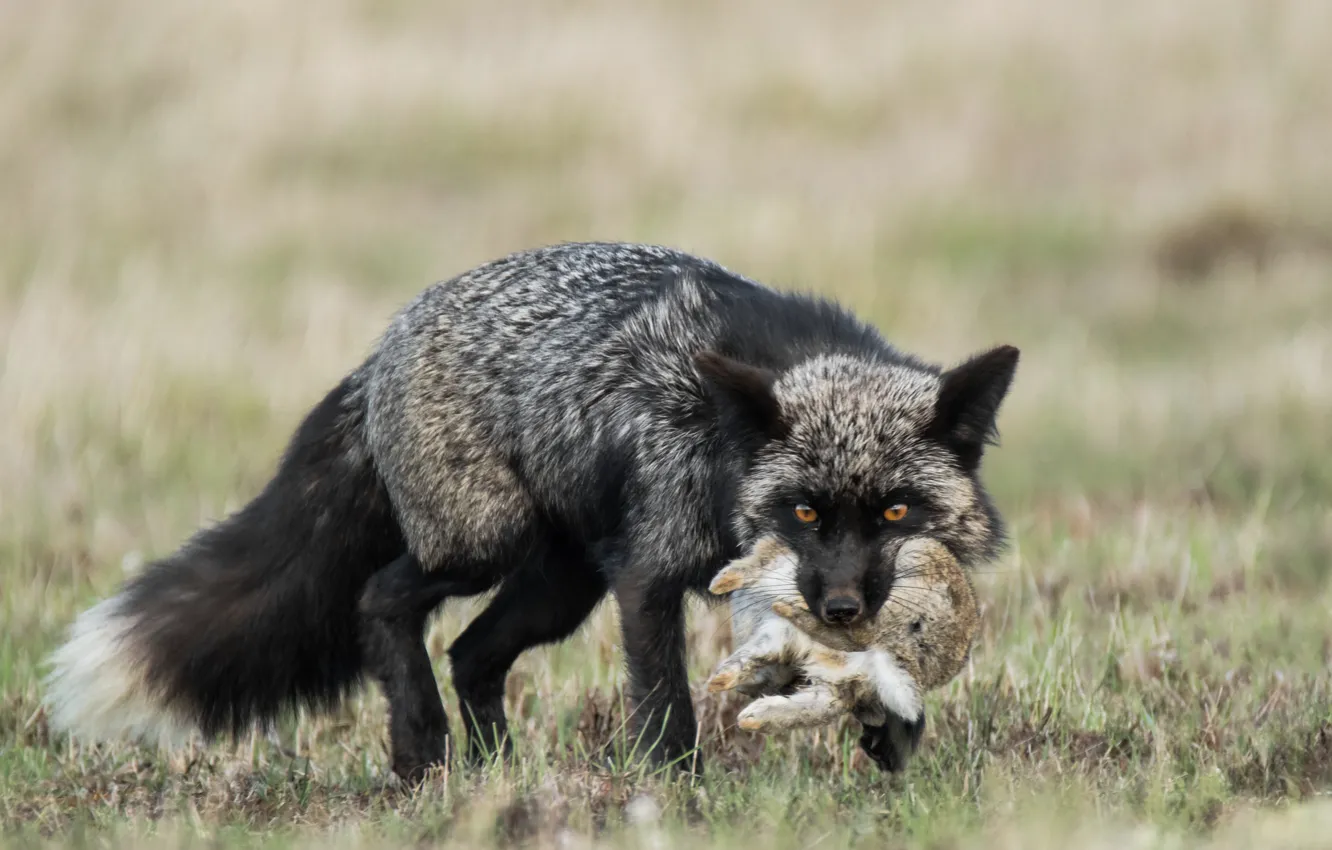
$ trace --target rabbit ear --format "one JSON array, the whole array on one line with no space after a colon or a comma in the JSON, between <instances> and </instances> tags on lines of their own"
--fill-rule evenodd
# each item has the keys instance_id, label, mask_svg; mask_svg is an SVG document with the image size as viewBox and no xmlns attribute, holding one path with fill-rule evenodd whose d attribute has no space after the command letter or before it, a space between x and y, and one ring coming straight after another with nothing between
<instances>
[{"instance_id":1,"label":"rabbit ear","mask_svg":"<svg viewBox=\"0 0 1332 850\"><path fill-rule=\"evenodd\" d=\"M743 568L746 563L742 562L734 562L723 569L712 579L708 589L713 595L723 595L741 588L745 585L746 581Z\"/></svg>"},{"instance_id":2,"label":"rabbit ear","mask_svg":"<svg viewBox=\"0 0 1332 850\"><path fill-rule=\"evenodd\" d=\"M747 555L730 562L713 578L709 586L709 591L715 595L722 595L744 587L757 575L757 571L769 566L779 557L788 551L784 545L773 537L763 537L758 540Z\"/></svg>"}]
</instances>

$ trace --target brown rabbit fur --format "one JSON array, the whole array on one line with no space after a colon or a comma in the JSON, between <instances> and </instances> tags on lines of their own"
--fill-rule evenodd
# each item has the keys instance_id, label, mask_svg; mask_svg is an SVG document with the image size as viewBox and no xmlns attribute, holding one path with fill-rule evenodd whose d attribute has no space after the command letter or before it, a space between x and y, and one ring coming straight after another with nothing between
<instances>
[{"instance_id":1,"label":"brown rabbit fur","mask_svg":"<svg viewBox=\"0 0 1332 850\"><path fill-rule=\"evenodd\" d=\"M823 725L849 713L867 723L881 725L889 712L912 723L923 713L923 694L950 681L963 668L979 625L979 610L971 581L945 546L929 538L915 538L904 544L895 562L895 580L890 596L875 617L848 627L829 626L812 613L795 589L796 555L775 537L761 538L747 556L732 562L716 576L708 589L717 595L729 593L737 648L719 667L709 682L709 691L738 689L745 693L763 694L740 713L738 726L751 731L769 732ZM797 685L795 692L773 695L772 690Z\"/></svg>"}]
</instances>

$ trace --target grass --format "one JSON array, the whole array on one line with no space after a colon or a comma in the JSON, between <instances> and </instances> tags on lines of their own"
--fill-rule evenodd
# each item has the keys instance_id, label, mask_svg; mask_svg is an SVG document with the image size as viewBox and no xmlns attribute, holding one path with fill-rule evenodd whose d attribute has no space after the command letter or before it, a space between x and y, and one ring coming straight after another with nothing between
<instances>
[{"instance_id":1,"label":"grass","mask_svg":"<svg viewBox=\"0 0 1332 850\"><path fill-rule=\"evenodd\" d=\"M1329 248L1332 10L1318 0L1092 4L868 4L815 14L797 3L429 4L417 0L179 5L143 0L96 6L58 0L0 11L0 637L0 839L21 846L633 846L1174 847L1321 846L1332 823L1332 455L1332 255ZM395 310L427 284L517 247L578 238L651 240L689 248L780 286L817 289L843 299L904 346L939 362L1006 340L1025 353L986 475L1014 530L1011 550L977 578L986 624L967 670L930 698L927 742L906 774L886 778L864 762L849 726L763 739L735 730L736 701L698 694L705 773L694 783L647 774L626 758L616 609L608 602L574 638L525 655L509 680L508 707L521 758L511 766L447 772L418 789L402 789L385 774L383 698L368 688L331 717L295 717L276 734L185 752L80 747L48 731L40 706L42 662L76 612L112 591L123 576L258 490L297 419L364 353ZM729 646L725 617L699 608L691 619L691 670L700 684ZM454 706L444 649L477 609L464 602L446 607L428 639L445 698Z\"/></svg>"}]
</instances>

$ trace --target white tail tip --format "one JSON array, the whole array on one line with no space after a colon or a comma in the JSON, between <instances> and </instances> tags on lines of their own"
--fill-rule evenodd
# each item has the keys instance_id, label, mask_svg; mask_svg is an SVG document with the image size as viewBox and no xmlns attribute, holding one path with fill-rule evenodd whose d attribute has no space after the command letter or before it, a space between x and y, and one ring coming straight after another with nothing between
<instances>
[{"instance_id":1,"label":"white tail tip","mask_svg":"<svg viewBox=\"0 0 1332 850\"><path fill-rule=\"evenodd\" d=\"M74 737L92 741L129 740L172 746L186 742L194 730L194 725L164 702L148 685L130 628L134 620L122 610L124 598L117 595L83 612L70 628L66 642L53 653L49 659L52 669L45 681L48 722L54 730L70 732Z\"/></svg>"}]
</instances>

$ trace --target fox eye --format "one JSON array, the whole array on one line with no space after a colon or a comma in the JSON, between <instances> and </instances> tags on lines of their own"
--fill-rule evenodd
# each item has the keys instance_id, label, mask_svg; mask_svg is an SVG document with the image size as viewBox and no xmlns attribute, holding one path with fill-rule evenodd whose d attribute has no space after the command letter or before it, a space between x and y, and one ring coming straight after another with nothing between
<instances>
[{"instance_id":1,"label":"fox eye","mask_svg":"<svg viewBox=\"0 0 1332 850\"><path fill-rule=\"evenodd\" d=\"M806 524L815 522L818 518L818 512L810 506L803 504L799 504L794 508L794 512L797 519Z\"/></svg>"},{"instance_id":2,"label":"fox eye","mask_svg":"<svg viewBox=\"0 0 1332 850\"><path fill-rule=\"evenodd\" d=\"M898 504L887 508L884 512L884 516L888 521L897 522L903 519L908 513L908 506L904 504Z\"/></svg>"}]
</instances>

